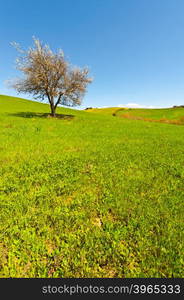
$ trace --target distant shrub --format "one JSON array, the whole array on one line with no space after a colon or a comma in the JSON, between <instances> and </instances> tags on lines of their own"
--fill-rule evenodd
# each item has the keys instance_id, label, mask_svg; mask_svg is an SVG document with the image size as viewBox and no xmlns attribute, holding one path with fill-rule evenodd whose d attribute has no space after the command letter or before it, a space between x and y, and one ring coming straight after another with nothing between
<instances>
[{"instance_id":1,"label":"distant shrub","mask_svg":"<svg viewBox=\"0 0 184 300\"><path fill-rule=\"evenodd\" d=\"M117 109L112 115L115 116L117 115L117 113L123 110L125 110L125 108L121 108Z\"/></svg>"},{"instance_id":2,"label":"distant shrub","mask_svg":"<svg viewBox=\"0 0 184 300\"><path fill-rule=\"evenodd\" d=\"M171 108L184 108L184 105L180 105L178 106L174 106Z\"/></svg>"}]
</instances>

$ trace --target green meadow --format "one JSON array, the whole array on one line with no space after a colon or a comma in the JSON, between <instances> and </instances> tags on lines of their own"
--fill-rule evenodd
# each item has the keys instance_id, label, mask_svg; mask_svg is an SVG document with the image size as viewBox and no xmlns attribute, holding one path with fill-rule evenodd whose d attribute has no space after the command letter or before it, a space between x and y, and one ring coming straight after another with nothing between
<instances>
[{"instance_id":1,"label":"green meadow","mask_svg":"<svg viewBox=\"0 0 184 300\"><path fill-rule=\"evenodd\" d=\"M121 108L113 107L111 108L100 108L102 109L95 108L91 108L87 111L89 112L93 112L103 114L116 116L124 118L136 120L140 120L153 122L170 123L168 124L184 125L184 108L179 107L175 108L149 109L143 109L135 108L137 109L127 108Z\"/></svg>"},{"instance_id":2,"label":"green meadow","mask_svg":"<svg viewBox=\"0 0 184 300\"><path fill-rule=\"evenodd\" d=\"M117 108L98 110L79 110L58 108L57 112L61 118L51 118L48 114L50 110L47 104L1 95L0 100L0 277L111 277L184 277L184 225L183 221L184 209L183 203L184 195L184 127L180 124L184 115L184 108L157 110L121 110ZM164 122L148 122L143 119L160 120L165 118ZM179 120L179 125L165 122L171 120ZM139 120L130 116L137 115ZM128 117L121 116L128 113Z\"/></svg>"},{"instance_id":3,"label":"green meadow","mask_svg":"<svg viewBox=\"0 0 184 300\"><path fill-rule=\"evenodd\" d=\"M126 110L124 109L120 109L115 111L115 115L121 117L132 119L142 120L147 121L167 123L179 125L184 125L184 108L177 107L177 108L156 109L130 109Z\"/></svg>"}]
</instances>

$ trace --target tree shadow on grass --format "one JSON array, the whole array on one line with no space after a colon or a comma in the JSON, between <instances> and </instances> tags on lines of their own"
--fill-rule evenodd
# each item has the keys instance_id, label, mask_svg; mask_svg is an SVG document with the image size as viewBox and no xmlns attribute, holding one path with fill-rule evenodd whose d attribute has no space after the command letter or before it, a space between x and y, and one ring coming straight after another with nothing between
<instances>
[{"instance_id":1,"label":"tree shadow on grass","mask_svg":"<svg viewBox=\"0 0 184 300\"><path fill-rule=\"evenodd\" d=\"M49 113L43 113L27 112L19 112L17 113L9 114L9 115L18 117L27 118L41 118L58 119L63 119L70 120L74 118L75 117L74 115L60 114L55 114L55 117L54 117Z\"/></svg>"}]
</instances>

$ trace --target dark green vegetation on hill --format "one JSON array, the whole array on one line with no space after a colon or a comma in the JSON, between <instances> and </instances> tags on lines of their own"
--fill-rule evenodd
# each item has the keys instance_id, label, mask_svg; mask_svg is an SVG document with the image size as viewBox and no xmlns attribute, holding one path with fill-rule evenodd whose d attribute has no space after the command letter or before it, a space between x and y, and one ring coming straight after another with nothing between
<instances>
[{"instance_id":1,"label":"dark green vegetation on hill","mask_svg":"<svg viewBox=\"0 0 184 300\"><path fill-rule=\"evenodd\" d=\"M59 108L57 112L64 116L59 119L48 118L49 109L48 105L0 95L0 170L1 174L0 185L0 277L184 277L183 237L184 161L184 127L158 123L114 117L110 115Z\"/></svg>"}]
</instances>

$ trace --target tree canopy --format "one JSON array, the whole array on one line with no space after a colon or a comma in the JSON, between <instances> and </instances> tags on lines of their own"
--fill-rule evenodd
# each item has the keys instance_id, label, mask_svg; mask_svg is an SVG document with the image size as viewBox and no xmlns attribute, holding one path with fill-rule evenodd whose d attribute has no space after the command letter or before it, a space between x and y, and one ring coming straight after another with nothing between
<instances>
[{"instance_id":1,"label":"tree canopy","mask_svg":"<svg viewBox=\"0 0 184 300\"><path fill-rule=\"evenodd\" d=\"M89 69L85 68L73 67L65 60L63 51L60 49L55 53L51 50L49 46L42 44L39 39L33 38L35 45L27 50L23 50L15 43L14 45L20 54L16 61L17 67L24 75L22 79L17 79L13 86L18 92L28 93L33 95L35 97L44 100L45 98L49 102L51 110L51 115L55 116L56 107L60 104L70 106L80 105L88 84L92 82L92 79L88 77Z\"/></svg>"}]
</instances>

